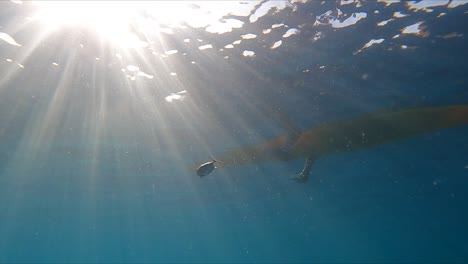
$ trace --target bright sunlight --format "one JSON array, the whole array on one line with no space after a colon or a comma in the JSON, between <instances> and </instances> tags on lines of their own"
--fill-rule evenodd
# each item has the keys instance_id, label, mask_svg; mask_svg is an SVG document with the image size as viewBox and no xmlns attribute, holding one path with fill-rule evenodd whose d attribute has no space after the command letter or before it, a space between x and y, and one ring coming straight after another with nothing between
<instances>
[{"instance_id":1,"label":"bright sunlight","mask_svg":"<svg viewBox=\"0 0 468 264\"><path fill-rule=\"evenodd\" d=\"M228 14L240 14L249 13L253 5L258 4L258 0L247 4L234 1L227 2L207 1L38 1L33 4L38 8L33 19L45 24L48 31L68 27L83 27L94 30L101 38L115 42L128 41L130 31L148 32L148 30L170 33L174 28L203 27L218 23L221 18ZM224 23L228 31L230 31L228 23Z\"/></svg>"}]
</instances>

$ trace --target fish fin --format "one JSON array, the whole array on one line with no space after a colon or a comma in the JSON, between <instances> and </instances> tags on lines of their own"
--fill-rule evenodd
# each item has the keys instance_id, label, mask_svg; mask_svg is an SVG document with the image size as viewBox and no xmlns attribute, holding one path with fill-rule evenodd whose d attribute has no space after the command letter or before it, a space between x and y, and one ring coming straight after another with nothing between
<instances>
[{"instance_id":1,"label":"fish fin","mask_svg":"<svg viewBox=\"0 0 468 264\"><path fill-rule=\"evenodd\" d=\"M305 174L301 172L301 173L298 174L290 177L290 179L296 181L298 183L306 183L308 181L309 175L307 174Z\"/></svg>"},{"instance_id":2,"label":"fish fin","mask_svg":"<svg viewBox=\"0 0 468 264\"><path fill-rule=\"evenodd\" d=\"M298 183L304 183L308 181L309 176L312 165L315 160L316 159L312 157L308 157L305 162L303 170L297 175L291 177L291 179L297 182Z\"/></svg>"},{"instance_id":3,"label":"fish fin","mask_svg":"<svg viewBox=\"0 0 468 264\"><path fill-rule=\"evenodd\" d=\"M217 160L213 158L210 156L208 156L213 162L218 163L225 163L223 161Z\"/></svg>"}]
</instances>

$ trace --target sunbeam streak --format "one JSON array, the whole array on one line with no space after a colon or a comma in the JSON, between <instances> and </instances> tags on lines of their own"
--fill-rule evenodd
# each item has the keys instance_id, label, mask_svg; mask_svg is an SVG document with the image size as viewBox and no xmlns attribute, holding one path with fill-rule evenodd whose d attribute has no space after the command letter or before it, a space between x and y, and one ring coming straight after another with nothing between
<instances>
[{"instance_id":1,"label":"sunbeam streak","mask_svg":"<svg viewBox=\"0 0 468 264\"><path fill-rule=\"evenodd\" d=\"M321 262L368 260L416 261L467 259L459 238L468 237L466 212L467 160L468 99L465 50L468 0L376 1L357 0L161 1L0 1L0 213L0 263L89 263L226 262ZM200 174L193 170L211 159L217 160L215 169Z\"/></svg>"},{"instance_id":2,"label":"sunbeam streak","mask_svg":"<svg viewBox=\"0 0 468 264\"><path fill-rule=\"evenodd\" d=\"M93 29L103 38L113 41L122 41L130 29L137 29L145 31L157 31L170 32L176 28L187 28L187 25L196 28L206 27L212 24L217 26L221 32L230 31L230 23L219 24L219 20L227 14L248 14L253 6L259 3L259 1L251 1L247 5L234 1L227 2L207 1L62 1L38 1L33 3L37 6L37 10L32 19L44 24L51 29L57 29L65 27L84 27Z\"/></svg>"}]
</instances>

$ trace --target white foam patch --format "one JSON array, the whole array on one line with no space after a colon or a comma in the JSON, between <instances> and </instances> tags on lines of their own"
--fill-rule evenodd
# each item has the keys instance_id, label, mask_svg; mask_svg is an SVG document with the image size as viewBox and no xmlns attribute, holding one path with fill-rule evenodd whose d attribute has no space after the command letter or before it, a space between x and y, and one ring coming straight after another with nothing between
<instances>
[{"instance_id":1,"label":"white foam patch","mask_svg":"<svg viewBox=\"0 0 468 264\"><path fill-rule=\"evenodd\" d=\"M231 31L236 28L242 28L244 22L241 21L236 19L224 19L223 21L219 21L208 26L205 30L208 32L212 33L223 34Z\"/></svg>"},{"instance_id":2,"label":"white foam patch","mask_svg":"<svg viewBox=\"0 0 468 264\"><path fill-rule=\"evenodd\" d=\"M385 39L383 38L379 38L381 39L372 39L367 43L360 49L353 54L355 55L363 51L363 50L368 48L375 44L379 44L382 43Z\"/></svg>"},{"instance_id":3,"label":"white foam patch","mask_svg":"<svg viewBox=\"0 0 468 264\"><path fill-rule=\"evenodd\" d=\"M184 90L176 93L172 93L168 96L165 97L165 100L168 102L172 103L174 101L181 101L185 99L187 92L188 91Z\"/></svg>"},{"instance_id":4,"label":"white foam patch","mask_svg":"<svg viewBox=\"0 0 468 264\"><path fill-rule=\"evenodd\" d=\"M13 38L9 35L6 33L0 32L0 39L6 42L11 45L16 46L22 46L16 42L14 38Z\"/></svg>"},{"instance_id":5,"label":"white foam patch","mask_svg":"<svg viewBox=\"0 0 468 264\"><path fill-rule=\"evenodd\" d=\"M404 14L399 11L395 12L394 11L393 17L398 18L406 17L409 15L405 14Z\"/></svg>"},{"instance_id":6,"label":"white foam patch","mask_svg":"<svg viewBox=\"0 0 468 264\"><path fill-rule=\"evenodd\" d=\"M243 56L248 57L253 57L255 56L255 52L247 50L244 50L243 52Z\"/></svg>"},{"instance_id":7,"label":"white foam patch","mask_svg":"<svg viewBox=\"0 0 468 264\"><path fill-rule=\"evenodd\" d=\"M450 8L454 8L459 6L464 5L468 3L468 0L452 0L447 7Z\"/></svg>"},{"instance_id":8,"label":"white foam patch","mask_svg":"<svg viewBox=\"0 0 468 264\"><path fill-rule=\"evenodd\" d=\"M199 51L200 50L212 49L214 47L210 44L206 44L208 45L203 45L199 47Z\"/></svg>"},{"instance_id":9,"label":"white foam patch","mask_svg":"<svg viewBox=\"0 0 468 264\"><path fill-rule=\"evenodd\" d=\"M385 39L383 38L379 38L381 39L372 39L362 47L364 48L368 48L373 45L375 44L379 44L383 42Z\"/></svg>"},{"instance_id":10,"label":"white foam patch","mask_svg":"<svg viewBox=\"0 0 468 264\"><path fill-rule=\"evenodd\" d=\"M336 17L341 17L343 14L343 12L338 8L336 8L337 13Z\"/></svg>"},{"instance_id":11,"label":"white foam patch","mask_svg":"<svg viewBox=\"0 0 468 264\"><path fill-rule=\"evenodd\" d=\"M406 2L406 4L411 11L413 9L418 10L427 10L431 7L444 6L448 4L450 0L422 0L418 2L412 1Z\"/></svg>"},{"instance_id":12,"label":"white foam patch","mask_svg":"<svg viewBox=\"0 0 468 264\"><path fill-rule=\"evenodd\" d=\"M170 51L165 51L165 54L168 55L177 54L178 52L178 50L168 50Z\"/></svg>"},{"instance_id":13,"label":"white foam patch","mask_svg":"<svg viewBox=\"0 0 468 264\"><path fill-rule=\"evenodd\" d=\"M377 0L377 2L380 2L385 3L386 6L388 6L392 4L398 3L401 1L399 0Z\"/></svg>"},{"instance_id":14,"label":"white foam patch","mask_svg":"<svg viewBox=\"0 0 468 264\"><path fill-rule=\"evenodd\" d=\"M402 34L419 34L420 32L420 26L423 22L422 21L417 23L416 23L412 25L406 27L402 29Z\"/></svg>"},{"instance_id":15,"label":"white foam patch","mask_svg":"<svg viewBox=\"0 0 468 264\"><path fill-rule=\"evenodd\" d=\"M387 19L389 20L382 21L378 23L377 22L377 26L384 26L389 22L393 21L395 19L391 18L393 19Z\"/></svg>"},{"instance_id":16,"label":"white foam patch","mask_svg":"<svg viewBox=\"0 0 468 264\"><path fill-rule=\"evenodd\" d=\"M298 34L299 32L299 30L295 28L292 28L290 29L281 37L286 38L287 38L291 36L292 35Z\"/></svg>"},{"instance_id":17,"label":"white foam patch","mask_svg":"<svg viewBox=\"0 0 468 264\"><path fill-rule=\"evenodd\" d=\"M250 34L241 35L241 38L244 39L253 39L257 37L257 35L249 33Z\"/></svg>"},{"instance_id":18,"label":"white foam patch","mask_svg":"<svg viewBox=\"0 0 468 264\"><path fill-rule=\"evenodd\" d=\"M315 33L313 38L313 42L315 42L322 38L323 34L323 33L319 31L320 32L317 32Z\"/></svg>"},{"instance_id":19,"label":"white foam patch","mask_svg":"<svg viewBox=\"0 0 468 264\"><path fill-rule=\"evenodd\" d=\"M341 6L355 3L357 1L355 0L341 0L340 4Z\"/></svg>"},{"instance_id":20,"label":"white foam patch","mask_svg":"<svg viewBox=\"0 0 468 264\"><path fill-rule=\"evenodd\" d=\"M252 23L256 22L259 18L264 16L268 13L270 9L276 8L277 10L281 10L288 6L288 5L287 1L269 1L262 3L262 5L256 10L254 14L253 14L249 17L249 21Z\"/></svg>"},{"instance_id":21,"label":"white foam patch","mask_svg":"<svg viewBox=\"0 0 468 264\"><path fill-rule=\"evenodd\" d=\"M277 24L273 24L271 27L271 29L273 29L285 26L285 24L281 23Z\"/></svg>"},{"instance_id":22,"label":"white foam patch","mask_svg":"<svg viewBox=\"0 0 468 264\"><path fill-rule=\"evenodd\" d=\"M235 47L231 44L226 45L224 48L229 49L231 49Z\"/></svg>"},{"instance_id":23,"label":"white foam patch","mask_svg":"<svg viewBox=\"0 0 468 264\"><path fill-rule=\"evenodd\" d=\"M139 71L139 67L138 67L134 65L129 65L126 67L128 71L133 71L131 72L138 71Z\"/></svg>"},{"instance_id":24,"label":"white foam patch","mask_svg":"<svg viewBox=\"0 0 468 264\"><path fill-rule=\"evenodd\" d=\"M271 49L275 49L282 45L282 40L278 40L280 41L276 41L271 47Z\"/></svg>"},{"instance_id":25,"label":"white foam patch","mask_svg":"<svg viewBox=\"0 0 468 264\"><path fill-rule=\"evenodd\" d=\"M128 73L125 76L131 80L133 81L136 80L136 77L144 77L148 79L153 79L154 77L153 75L146 73L140 70L138 66L134 65L127 65L126 69L124 68L123 68L120 70L124 73Z\"/></svg>"},{"instance_id":26,"label":"white foam patch","mask_svg":"<svg viewBox=\"0 0 468 264\"><path fill-rule=\"evenodd\" d=\"M349 17L343 21L338 20L340 19L333 18L329 20L329 24L332 25L333 28L342 28L350 26L355 24L359 21L367 17L367 13L363 12L357 12L359 13L354 13Z\"/></svg>"},{"instance_id":27,"label":"white foam patch","mask_svg":"<svg viewBox=\"0 0 468 264\"><path fill-rule=\"evenodd\" d=\"M141 71L139 71L137 75L143 77L147 78L148 79L153 79L154 77L154 76Z\"/></svg>"}]
</instances>

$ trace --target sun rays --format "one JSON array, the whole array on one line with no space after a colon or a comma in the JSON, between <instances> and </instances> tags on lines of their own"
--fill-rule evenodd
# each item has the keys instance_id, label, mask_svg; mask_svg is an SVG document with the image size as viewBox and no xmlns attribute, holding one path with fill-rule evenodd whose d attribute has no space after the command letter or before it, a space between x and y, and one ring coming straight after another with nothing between
<instances>
[{"instance_id":1,"label":"sun rays","mask_svg":"<svg viewBox=\"0 0 468 264\"><path fill-rule=\"evenodd\" d=\"M82 126L81 139L91 150L93 174L98 174L100 148L108 144L125 141L111 140L119 137L127 122L150 136L154 149L168 149L165 154L182 159L187 152L185 148L196 149L192 153L209 153L218 144L210 140L210 133L222 134L225 143L241 134L246 135L242 140L261 140L260 136L245 119L246 114L267 126L277 122L271 109L280 109L272 103L277 95L293 97L288 80L281 84L273 69L280 69L288 57L281 54L295 55L295 38L310 35L299 40L309 43L303 59L311 61L315 42L322 41L321 34L323 28L343 30L368 20L367 15L328 11L322 14L314 14L302 25L289 18L296 16L295 1L221 1L217 2L207 1L48 1L26 2L14 1L27 9L16 24L0 25L0 43L4 45L9 57L3 58L8 65L0 78L0 92L8 88L11 80L40 76L36 83L21 82L24 86L39 87L32 96L37 96L41 89L47 90L47 96L43 96L40 103L33 103L33 117L24 136L22 152L33 154L26 149L32 146L39 157L48 144L58 144L54 138L66 128L67 111L76 111ZM365 44L357 56L377 47L392 44L382 38L372 46ZM314 70L306 63L299 68L287 70L308 72ZM229 130L219 124L222 119L229 120ZM267 64L276 65L271 71L261 69ZM261 20L264 15L271 15L271 20ZM351 5L354 1L344 1L341 5ZM284 10L279 20L274 16ZM311 8L319 3L311 0ZM191 146L183 142L197 142ZM338 20L349 21L338 25ZM353 21L343 20L347 16Z\"/></svg>"}]
</instances>

